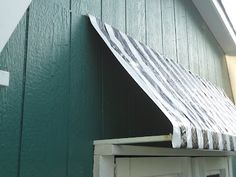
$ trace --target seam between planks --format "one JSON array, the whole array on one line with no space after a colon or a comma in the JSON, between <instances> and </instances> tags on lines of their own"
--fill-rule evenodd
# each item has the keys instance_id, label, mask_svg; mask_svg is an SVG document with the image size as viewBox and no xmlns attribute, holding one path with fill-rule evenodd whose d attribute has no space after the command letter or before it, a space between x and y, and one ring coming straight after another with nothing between
<instances>
[{"instance_id":1,"label":"seam between planks","mask_svg":"<svg viewBox=\"0 0 236 177\"><path fill-rule=\"evenodd\" d=\"M173 11L174 20L175 32L175 38L176 48L175 46L176 59L177 63L179 63L178 50L178 42L179 44L177 37L177 31L176 16L176 8L175 4L176 6L175 1L172 1L173 5L173 9L174 13Z\"/></svg>"},{"instance_id":2,"label":"seam between planks","mask_svg":"<svg viewBox=\"0 0 236 177\"><path fill-rule=\"evenodd\" d=\"M26 80L27 62L28 48L28 44L29 26L29 21L30 7L29 7L26 12L26 22L25 37L25 41L24 58L23 74L22 87L22 98L21 109L20 124L19 141L19 147L18 158L17 177L20 177L21 165L21 157L22 143L23 125L24 115L24 111L25 105L24 107L25 100Z\"/></svg>"},{"instance_id":3,"label":"seam between planks","mask_svg":"<svg viewBox=\"0 0 236 177\"><path fill-rule=\"evenodd\" d=\"M69 64L68 68L69 80L69 99L71 96L71 68L72 52L72 0L69 0L69 27L70 25L69 33L70 37L69 35ZM71 114L71 105L69 108L69 117L68 115L69 119L67 121L67 131L66 129L67 136L66 134L67 138L66 143L67 143L66 148L66 172L65 176L68 177L69 175L69 154L70 146L69 148L70 142L69 129Z\"/></svg>"}]
</instances>

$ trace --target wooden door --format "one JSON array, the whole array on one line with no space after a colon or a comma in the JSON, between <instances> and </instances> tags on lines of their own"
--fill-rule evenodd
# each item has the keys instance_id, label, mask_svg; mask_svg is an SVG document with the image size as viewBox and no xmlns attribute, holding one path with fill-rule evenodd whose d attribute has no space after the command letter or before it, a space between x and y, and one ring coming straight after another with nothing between
<instances>
[{"instance_id":1,"label":"wooden door","mask_svg":"<svg viewBox=\"0 0 236 177\"><path fill-rule=\"evenodd\" d=\"M200 157L198 158L192 158L192 165L193 177L232 177L232 175L230 172L230 165L227 157Z\"/></svg>"},{"instance_id":2,"label":"wooden door","mask_svg":"<svg viewBox=\"0 0 236 177\"><path fill-rule=\"evenodd\" d=\"M191 158L183 157L144 157L142 158L117 158L116 161L116 177L191 177Z\"/></svg>"}]
</instances>

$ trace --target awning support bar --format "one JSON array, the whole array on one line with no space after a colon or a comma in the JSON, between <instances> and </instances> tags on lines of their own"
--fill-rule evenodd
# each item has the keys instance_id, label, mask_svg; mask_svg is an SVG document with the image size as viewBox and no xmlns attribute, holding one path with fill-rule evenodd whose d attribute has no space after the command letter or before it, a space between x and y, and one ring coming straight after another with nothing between
<instances>
[{"instance_id":1,"label":"awning support bar","mask_svg":"<svg viewBox=\"0 0 236 177\"><path fill-rule=\"evenodd\" d=\"M170 134L168 135L151 136L137 137L126 138L114 139L100 140L94 141L94 145L102 145L109 144L118 145L133 144L137 144L159 142L167 142L172 140L172 135Z\"/></svg>"}]
</instances>

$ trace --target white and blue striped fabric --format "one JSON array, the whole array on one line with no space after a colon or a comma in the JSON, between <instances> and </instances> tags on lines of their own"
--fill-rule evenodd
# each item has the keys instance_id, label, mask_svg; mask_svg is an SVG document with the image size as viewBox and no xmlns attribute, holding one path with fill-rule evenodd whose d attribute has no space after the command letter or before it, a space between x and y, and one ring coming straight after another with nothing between
<instances>
[{"instance_id":1,"label":"white and blue striped fabric","mask_svg":"<svg viewBox=\"0 0 236 177\"><path fill-rule=\"evenodd\" d=\"M172 144L173 148L205 149L213 150L230 151L236 151L236 108L230 99L226 95L223 90L216 87L211 83L193 74L172 60L167 58L140 42L139 42L93 16L89 15L91 23L109 48L120 63L138 84L162 111L173 125L172 140Z\"/></svg>"}]
</instances>

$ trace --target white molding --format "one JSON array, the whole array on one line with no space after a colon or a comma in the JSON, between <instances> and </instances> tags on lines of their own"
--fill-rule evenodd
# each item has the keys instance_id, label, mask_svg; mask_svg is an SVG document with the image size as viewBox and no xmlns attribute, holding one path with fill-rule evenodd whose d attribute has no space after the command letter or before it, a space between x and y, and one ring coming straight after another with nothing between
<instances>
[{"instance_id":1,"label":"white molding","mask_svg":"<svg viewBox=\"0 0 236 177\"><path fill-rule=\"evenodd\" d=\"M124 156L128 155L139 156L202 156L232 156L236 155L236 152L232 151L227 151L196 149L186 149L168 148L158 147L148 146L144 144L147 143L153 143L160 142L171 141L172 137L171 133L170 135L150 136L138 137L126 138L116 139L98 140L94 141L95 148L94 150L94 154L97 155L119 155ZM142 144L142 146L138 146L138 144ZM136 145L131 145L134 144Z\"/></svg>"},{"instance_id":2,"label":"white molding","mask_svg":"<svg viewBox=\"0 0 236 177\"><path fill-rule=\"evenodd\" d=\"M228 162L228 167L229 169L228 168L229 174L230 175L228 176L233 177L233 170L232 157L231 156L227 158Z\"/></svg>"},{"instance_id":3,"label":"white molding","mask_svg":"<svg viewBox=\"0 0 236 177\"><path fill-rule=\"evenodd\" d=\"M192 0L195 5L203 18L214 35L216 39L226 54L231 55L236 55L236 36L226 16L220 6L217 0Z\"/></svg>"},{"instance_id":4,"label":"white molding","mask_svg":"<svg viewBox=\"0 0 236 177\"><path fill-rule=\"evenodd\" d=\"M216 157L235 156L236 152L228 151L217 151L203 150L183 149L164 148L156 147L141 146L123 145L114 145L110 144L112 145L95 145L94 155L104 155L125 156L167 156L169 157L174 156L197 157L202 157L207 156Z\"/></svg>"},{"instance_id":5,"label":"white molding","mask_svg":"<svg viewBox=\"0 0 236 177\"><path fill-rule=\"evenodd\" d=\"M172 139L172 135L170 134L168 135L151 136L137 137L126 138L114 139L100 140L94 141L94 145L109 144L117 145L122 144L122 145L127 144L134 144L147 143L158 142L162 142L171 141Z\"/></svg>"},{"instance_id":6,"label":"white molding","mask_svg":"<svg viewBox=\"0 0 236 177\"><path fill-rule=\"evenodd\" d=\"M9 86L9 82L10 74L9 72L0 70L0 86Z\"/></svg>"},{"instance_id":7,"label":"white molding","mask_svg":"<svg viewBox=\"0 0 236 177\"><path fill-rule=\"evenodd\" d=\"M93 177L113 177L115 173L115 157L113 156L107 156L95 155L94 158L93 175Z\"/></svg>"}]
</instances>

